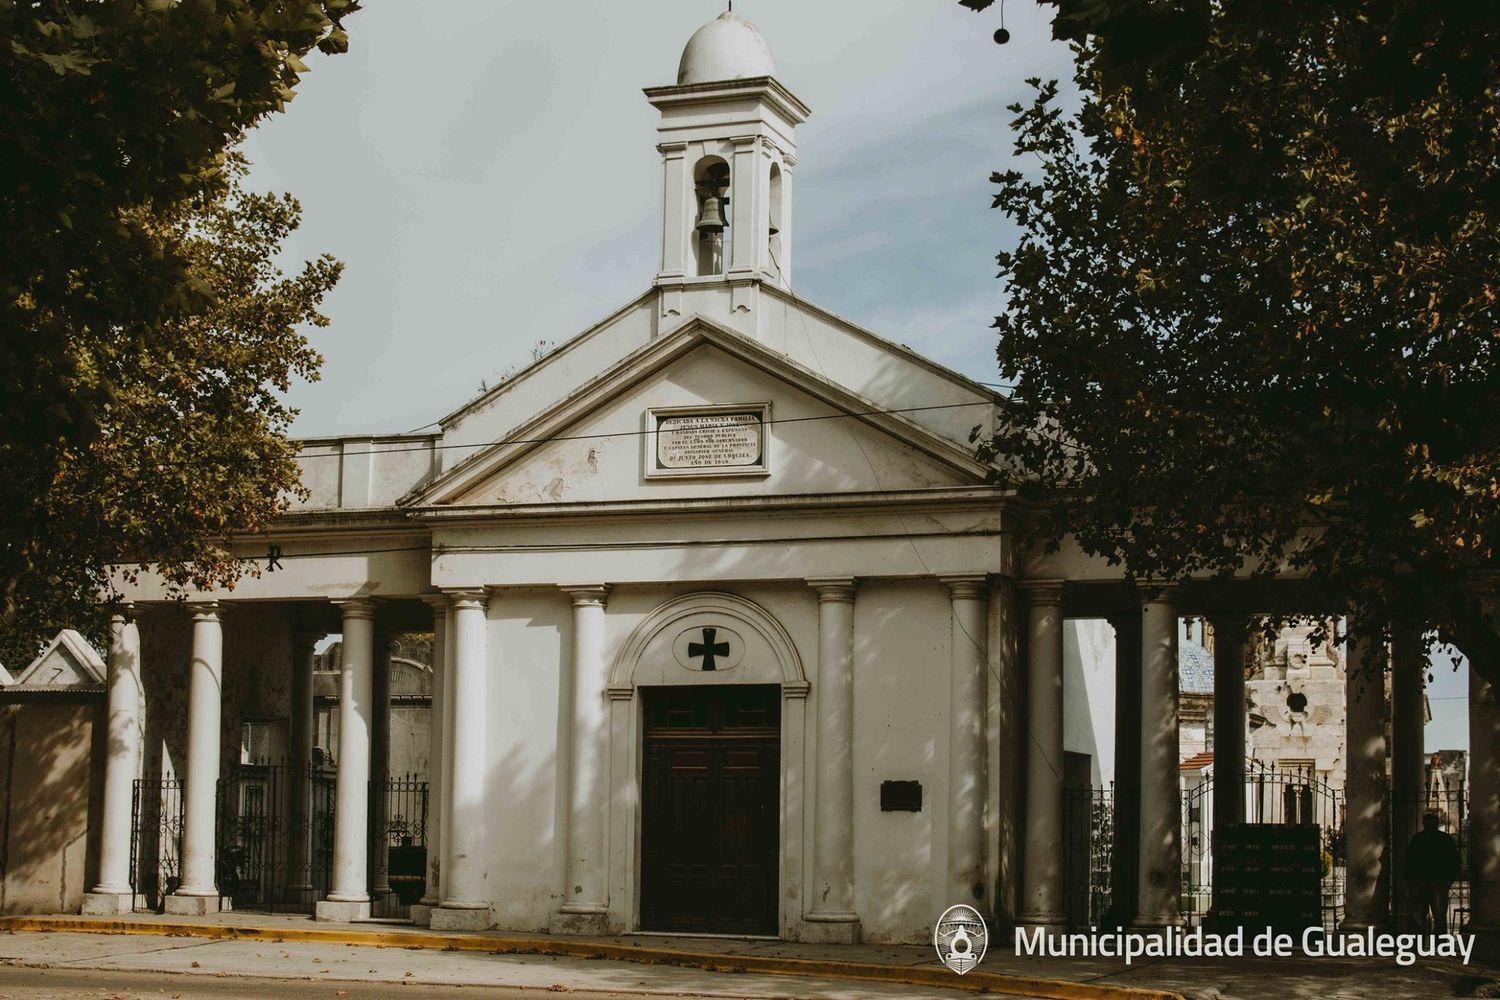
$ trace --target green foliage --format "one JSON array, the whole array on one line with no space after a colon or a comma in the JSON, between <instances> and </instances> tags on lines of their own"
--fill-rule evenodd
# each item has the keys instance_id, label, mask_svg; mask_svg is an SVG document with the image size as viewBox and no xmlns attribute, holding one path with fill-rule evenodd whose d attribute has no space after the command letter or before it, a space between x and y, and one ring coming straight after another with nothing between
<instances>
[{"instance_id":1,"label":"green foliage","mask_svg":"<svg viewBox=\"0 0 1500 1000\"><path fill-rule=\"evenodd\" d=\"M1495 543L1500 534L1500 400L1496 314L1500 279L1500 5L1361 2L1099 0L1058 6L1071 13L1081 110L1064 115L1055 85L1034 81L1036 99L1014 107L1016 147L1036 168L997 174L996 204L1019 228L1015 244L997 256L1009 301L998 321L1000 370L1019 384L1008 425L991 446L1026 470L1043 501L1040 529L1052 539L1067 531L1141 580L1291 571L1308 576L1368 628L1436 629L1490 677L1500 681L1500 641L1493 624ZM1140 24L1162 28L1143 39Z\"/></svg>"},{"instance_id":2,"label":"green foliage","mask_svg":"<svg viewBox=\"0 0 1500 1000\"><path fill-rule=\"evenodd\" d=\"M159 337L100 345L96 362L112 371L112 397L99 409L99 434L91 443L63 447L41 507L41 534L26 574L19 580L16 611L0 639L0 662L24 666L37 644L61 627L85 625L99 638L99 596L110 589L109 566L129 565L148 556L169 581L180 586L231 586L245 568L226 547L232 533L260 531L301 490L295 445L286 437L294 413L281 399L293 378L316 379L320 359L297 328L327 325L317 307L338 280L342 265L328 256L306 263L298 273L286 276L273 263L299 222L300 208L294 198L243 191L244 162L233 155L227 161L227 188L211 198L186 202L168 212L132 219L181 254L191 280L205 288L213 307L166 321Z\"/></svg>"},{"instance_id":3,"label":"green foliage","mask_svg":"<svg viewBox=\"0 0 1500 1000\"><path fill-rule=\"evenodd\" d=\"M0 510L0 621L10 624L27 601L43 614L41 591L74 593L93 551L68 551L75 525L61 523L71 503L58 500L82 454L124 429L109 420L136 402L121 394L139 384L141 363L176 364L191 372L194 361L176 339L206 316L225 316L181 221L185 214L226 202L235 169L225 152L254 124L290 100L313 47L335 53L348 47L341 19L359 8L353 0L0 0L0 231L0 469ZM214 506L211 478L199 481L197 504ZM155 479L140 483L142 510L159 511L163 503L144 503ZM181 517L162 526L193 527ZM198 444L205 444L211 432L200 426ZM119 541L145 541L126 530Z\"/></svg>"}]
</instances>

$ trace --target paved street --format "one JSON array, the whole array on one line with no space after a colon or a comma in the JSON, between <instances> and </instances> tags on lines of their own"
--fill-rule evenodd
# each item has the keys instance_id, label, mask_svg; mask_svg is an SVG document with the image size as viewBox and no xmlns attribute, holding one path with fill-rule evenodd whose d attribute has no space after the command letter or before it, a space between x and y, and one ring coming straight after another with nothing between
<instances>
[{"instance_id":1,"label":"paved street","mask_svg":"<svg viewBox=\"0 0 1500 1000\"><path fill-rule=\"evenodd\" d=\"M614 961L301 942L242 941L131 935L118 936L69 933L0 933L0 1000L82 996L159 999L181 992L181 1000L203 997L348 997L457 997L536 998L570 991L591 998L634 996L698 996L744 998L748 1000L886 1000L913 997L915 987L803 977L728 973ZM921 988L920 995L934 999L972 997L972 993Z\"/></svg>"},{"instance_id":2,"label":"paved street","mask_svg":"<svg viewBox=\"0 0 1500 1000\"><path fill-rule=\"evenodd\" d=\"M228 976L149 973L8 966L0 969L0 1000L78 1000L85 997L103 1000L162 1000L163 996L179 1000L262 1000L271 995L287 1000L339 998L346 1000L372 1000L389 997L396 988L387 983L323 982L300 980L277 981ZM477 996L497 1000L535 1000L544 993L534 988L441 986L409 984L399 990L400 997L415 1000L474 1000ZM585 995L591 1000L620 1000L640 997L635 993L591 992Z\"/></svg>"}]
</instances>

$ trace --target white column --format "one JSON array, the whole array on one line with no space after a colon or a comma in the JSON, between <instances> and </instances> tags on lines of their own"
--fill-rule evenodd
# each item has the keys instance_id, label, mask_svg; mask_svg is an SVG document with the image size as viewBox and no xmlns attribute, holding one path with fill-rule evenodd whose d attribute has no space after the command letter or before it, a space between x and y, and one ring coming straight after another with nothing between
<instances>
[{"instance_id":1,"label":"white column","mask_svg":"<svg viewBox=\"0 0 1500 1000\"><path fill-rule=\"evenodd\" d=\"M142 720L140 716L140 652L138 628L129 615L132 606L125 604L111 615L107 668L108 698L107 740L97 886L83 898L83 914L116 914L132 912L134 899L129 868L134 785L142 754Z\"/></svg>"},{"instance_id":2,"label":"white column","mask_svg":"<svg viewBox=\"0 0 1500 1000\"><path fill-rule=\"evenodd\" d=\"M430 923L432 909L440 904L441 849L444 833L442 822L442 806L445 775L443 764L445 738L444 715L446 698L447 604L445 596L425 598L432 610L433 622L433 641L431 651L432 692L429 714L428 779L428 809L426 826L427 866L425 892L418 904L411 909L412 920L419 926Z\"/></svg>"},{"instance_id":3,"label":"white column","mask_svg":"<svg viewBox=\"0 0 1500 1000\"><path fill-rule=\"evenodd\" d=\"M1401 875L1405 867L1406 846L1420 828L1424 804L1424 728L1425 724L1424 681L1427 668L1425 649L1418 636L1408 632L1399 632L1393 636L1391 646L1391 755L1393 872L1395 873L1397 927L1407 927L1411 911L1406 881Z\"/></svg>"},{"instance_id":4,"label":"white column","mask_svg":"<svg viewBox=\"0 0 1500 1000\"><path fill-rule=\"evenodd\" d=\"M685 161L686 143L673 142L657 145L663 157L663 218L661 268L657 278L676 278L685 275L688 256L688 233L693 220L689 217L692 185L686 175Z\"/></svg>"},{"instance_id":5,"label":"white column","mask_svg":"<svg viewBox=\"0 0 1500 1000\"><path fill-rule=\"evenodd\" d=\"M336 759L334 840L332 888L326 899L316 905L316 919L328 921L346 921L370 917L370 898L368 892L368 830L374 659L374 604L366 599L341 602L342 637L339 705L340 732Z\"/></svg>"},{"instance_id":6,"label":"white column","mask_svg":"<svg viewBox=\"0 0 1500 1000\"><path fill-rule=\"evenodd\" d=\"M1352 930L1386 926L1389 922L1389 887L1387 870L1385 692L1387 651L1378 637L1363 637L1348 650L1346 664L1346 809L1344 835L1346 847L1346 896L1344 928Z\"/></svg>"},{"instance_id":7,"label":"white column","mask_svg":"<svg viewBox=\"0 0 1500 1000\"><path fill-rule=\"evenodd\" d=\"M485 778L487 767L487 599L484 591L465 591L452 594L454 684L451 689L453 712L451 768L449 772L450 806L447 823L449 850L441 907L432 914L431 928L441 930L472 930L489 928L492 920L486 880L485 854L490 841L486 819Z\"/></svg>"},{"instance_id":8,"label":"white column","mask_svg":"<svg viewBox=\"0 0 1500 1000\"><path fill-rule=\"evenodd\" d=\"M1219 830L1242 822L1244 817L1247 713L1245 699L1245 620L1237 616L1219 616L1212 620L1214 631L1214 657L1213 828Z\"/></svg>"},{"instance_id":9,"label":"white column","mask_svg":"<svg viewBox=\"0 0 1500 1000\"><path fill-rule=\"evenodd\" d=\"M442 721L442 786L439 791L438 810L441 834L437 847L440 855L440 868L438 901L440 905L445 895L451 872L452 786L454 742L455 688L455 617L450 603L445 619L445 651L443 667L444 699ZM450 601L446 594L441 599L446 603Z\"/></svg>"},{"instance_id":10,"label":"white column","mask_svg":"<svg viewBox=\"0 0 1500 1000\"><path fill-rule=\"evenodd\" d=\"M860 921L854 903L853 803L854 675L854 621L855 581L851 578L808 580L817 593L819 620L819 650L816 683L817 717L817 748L814 827L813 903L805 918L812 925L803 932L802 939L855 944L860 939Z\"/></svg>"},{"instance_id":11,"label":"white column","mask_svg":"<svg viewBox=\"0 0 1500 1000\"><path fill-rule=\"evenodd\" d=\"M312 891L312 863L311 818L312 810L310 773L315 736L314 701L315 646L322 633L297 630L293 635L293 655L291 669L290 765L288 772L290 782L289 865L288 887L294 896Z\"/></svg>"},{"instance_id":12,"label":"white column","mask_svg":"<svg viewBox=\"0 0 1500 1000\"><path fill-rule=\"evenodd\" d=\"M1470 729L1468 850L1471 892L1469 922L1464 929L1479 936L1478 953L1492 962L1500 953L1500 705L1492 686L1471 668L1469 680L1469 725Z\"/></svg>"},{"instance_id":13,"label":"white column","mask_svg":"<svg viewBox=\"0 0 1500 1000\"><path fill-rule=\"evenodd\" d=\"M734 147L732 160L730 212L732 216L730 236L731 247L726 247L726 254L729 258L728 274L732 276L753 274L756 264L755 255L756 233L767 225L764 207L759 196L759 179L757 175L759 136L736 136L730 140Z\"/></svg>"},{"instance_id":14,"label":"white column","mask_svg":"<svg viewBox=\"0 0 1500 1000\"><path fill-rule=\"evenodd\" d=\"M189 724L181 862L181 882L176 892L164 901L168 914L199 914L219 911L219 896L216 880L215 832L217 785L220 770L222 669L222 629L217 602L190 603L193 623L189 683Z\"/></svg>"},{"instance_id":15,"label":"white column","mask_svg":"<svg viewBox=\"0 0 1500 1000\"><path fill-rule=\"evenodd\" d=\"M943 581L950 591L951 607L950 729L947 906L962 902L984 911L991 907L984 897L983 851L985 672L987 660L987 579L985 575L944 576Z\"/></svg>"},{"instance_id":16,"label":"white column","mask_svg":"<svg viewBox=\"0 0 1500 1000\"><path fill-rule=\"evenodd\" d=\"M1062 827L1064 700L1062 583L1058 581L1022 582L1021 586L1028 596L1027 697L1026 802L1023 892L1020 922L1029 925L1057 925L1064 922Z\"/></svg>"},{"instance_id":17,"label":"white column","mask_svg":"<svg viewBox=\"0 0 1500 1000\"><path fill-rule=\"evenodd\" d=\"M1141 745L1140 829L1136 926L1157 927L1180 924L1181 814L1179 778L1179 698L1177 620L1174 592L1169 588L1145 603L1142 614Z\"/></svg>"},{"instance_id":18,"label":"white column","mask_svg":"<svg viewBox=\"0 0 1500 1000\"><path fill-rule=\"evenodd\" d=\"M602 584L564 588L572 600L573 620L571 671L572 709L566 792L569 805L567 816L564 898L555 930L576 933L605 933L608 914L606 810L608 795L608 703L606 694L608 668L604 646L605 609L608 587Z\"/></svg>"},{"instance_id":19,"label":"white column","mask_svg":"<svg viewBox=\"0 0 1500 1000\"><path fill-rule=\"evenodd\" d=\"M1138 607L1108 620L1114 629L1115 647L1115 832L1111 862L1111 910L1109 916L1114 924L1123 926L1133 921L1138 901L1137 867L1139 860L1139 804L1143 715L1141 697L1142 648L1140 611Z\"/></svg>"},{"instance_id":20,"label":"white column","mask_svg":"<svg viewBox=\"0 0 1500 1000\"><path fill-rule=\"evenodd\" d=\"M375 640L372 686L371 753L371 775L369 789L371 828L369 832L372 896L379 898L390 895L392 891L389 881L389 806L387 790L390 777L390 735L391 721L390 708L392 637L389 633L377 632Z\"/></svg>"}]
</instances>

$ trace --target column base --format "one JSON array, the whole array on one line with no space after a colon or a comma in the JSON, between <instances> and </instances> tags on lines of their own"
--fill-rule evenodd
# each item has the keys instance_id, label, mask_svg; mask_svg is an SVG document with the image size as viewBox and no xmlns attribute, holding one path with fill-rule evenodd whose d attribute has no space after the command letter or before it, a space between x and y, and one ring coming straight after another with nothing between
<instances>
[{"instance_id":1,"label":"column base","mask_svg":"<svg viewBox=\"0 0 1500 1000\"><path fill-rule=\"evenodd\" d=\"M813 913L808 915L796 925L796 939L801 942L810 943L843 944L859 944L862 940L862 922L856 913L830 914Z\"/></svg>"},{"instance_id":2,"label":"column base","mask_svg":"<svg viewBox=\"0 0 1500 1000\"><path fill-rule=\"evenodd\" d=\"M133 913L135 898L133 892L127 890L122 892L96 891L84 894L80 913L84 915L120 915Z\"/></svg>"},{"instance_id":3,"label":"column base","mask_svg":"<svg viewBox=\"0 0 1500 1000\"><path fill-rule=\"evenodd\" d=\"M491 929L494 923L491 908L488 904L478 908L463 908L449 907L445 905L433 911L429 925L432 930L465 931L478 931Z\"/></svg>"},{"instance_id":4,"label":"column base","mask_svg":"<svg viewBox=\"0 0 1500 1000\"><path fill-rule=\"evenodd\" d=\"M180 915L199 916L219 913L222 909L220 895L191 895L173 894L165 897L164 906L165 913L172 915Z\"/></svg>"},{"instance_id":5,"label":"column base","mask_svg":"<svg viewBox=\"0 0 1500 1000\"><path fill-rule=\"evenodd\" d=\"M436 911L437 906L429 903L416 903L409 906L409 916L414 926L430 926L432 914Z\"/></svg>"},{"instance_id":6,"label":"column base","mask_svg":"<svg viewBox=\"0 0 1500 1000\"><path fill-rule=\"evenodd\" d=\"M316 902L314 920L320 922L352 922L370 919L371 914L371 904L369 900L359 901L343 901L327 899Z\"/></svg>"},{"instance_id":7,"label":"column base","mask_svg":"<svg viewBox=\"0 0 1500 1000\"><path fill-rule=\"evenodd\" d=\"M549 932L553 934L595 936L610 934L609 920L611 916L605 907L579 907L574 908L564 907L553 914L549 922Z\"/></svg>"}]
</instances>

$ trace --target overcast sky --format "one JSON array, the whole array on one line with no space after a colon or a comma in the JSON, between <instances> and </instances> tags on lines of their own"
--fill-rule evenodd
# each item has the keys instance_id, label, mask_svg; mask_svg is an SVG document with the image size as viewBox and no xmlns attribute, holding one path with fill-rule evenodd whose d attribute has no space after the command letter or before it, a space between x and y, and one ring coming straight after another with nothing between
<instances>
[{"instance_id":1,"label":"overcast sky","mask_svg":"<svg viewBox=\"0 0 1500 1000\"><path fill-rule=\"evenodd\" d=\"M713 0L447 0L423 4L371 0L349 21L350 53L316 58L289 110L258 129L247 144L257 186L294 192L306 212L291 252L299 260L326 250L347 263L343 280L325 305L333 325L312 335L325 360L322 381L293 391L302 436L407 431L445 415L544 339L560 343L645 291L658 268L661 183L654 112L641 88L673 83L681 50L693 31L725 9ZM990 208L990 172L1008 162L1007 105L1026 94L1026 76L1069 76L1069 50L1052 41L1035 3L1011 1L1005 17L1016 38L1003 48L991 40L999 9L977 15L945 0L741 0L736 11L758 25L775 54L779 78L814 110L798 135L795 289L800 295L981 380L996 380L991 322L1001 296L992 256L1002 243L1002 217Z\"/></svg>"},{"instance_id":2,"label":"overcast sky","mask_svg":"<svg viewBox=\"0 0 1500 1000\"><path fill-rule=\"evenodd\" d=\"M311 333L325 360L321 382L293 387L300 436L401 432L434 422L526 358L537 340L564 341L646 290L659 264L660 167L653 111L640 89L674 82L680 51L693 32L724 9L714 0L448 0L422 3L366 0L366 9L350 19L351 53L309 59L311 71L287 111L256 130L246 144L256 186L299 196L306 214L287 254L290 262L328 251L346 263L344 278L325 304L332 326ZM779 79L813 109L812 119L798 129L795 290L798 294L983 382L997 379L990 323L1002 300L992 257L1007 238L1001 215L991 209L990 173L1009 164L1008 104L1027 98L1026 77L1070 79L1069 51L1054 41L1036 3L1010 0L1004 15L1014 40L998 47L999 5L978 16L947 0L738 0L738 12L758 25L775 55ZM1467 744L1464 674L1437 662L1427 749Z\"/></svg>"}]
</instances>

